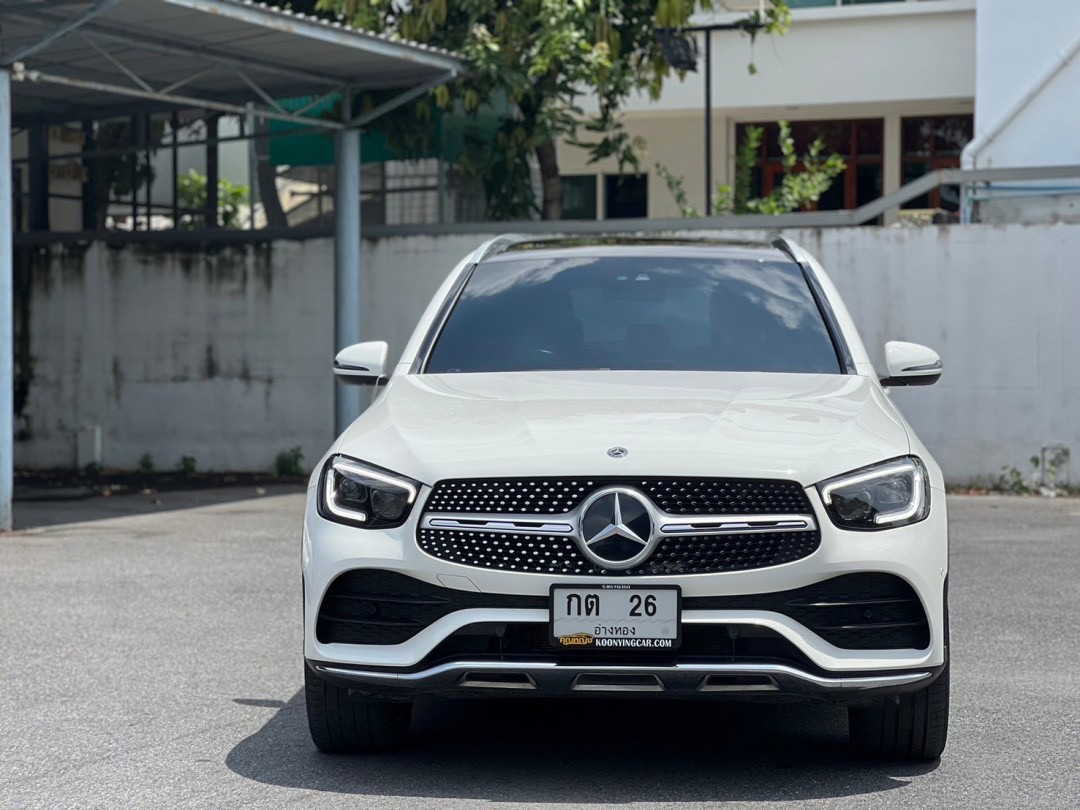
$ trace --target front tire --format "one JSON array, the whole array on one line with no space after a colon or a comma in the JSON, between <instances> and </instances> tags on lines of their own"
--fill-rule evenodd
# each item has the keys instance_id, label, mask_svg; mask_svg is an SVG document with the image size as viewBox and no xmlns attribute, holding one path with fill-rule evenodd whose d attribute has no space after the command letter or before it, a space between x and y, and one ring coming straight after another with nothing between
<instances>
[{"instance_id":1,"label":"front tire","mask_svg":"<svg viewBox=\"0 0 1080 810\"><path fill-rule=\"evenodd\" d=\"M930 761L940 757L946 746L949 716L949 665L947 662L942 672L932 684L917 692L901 695L884 703L866 707L852 707L848 709L850 742L859 752L877 758Z\"/></svg>"},{"instance_id":2,"label":"front tire","mask_svg":"<svg viewBox=\"0 0 1080 810\"><path fill-rule=\"evenodd\" d=\"M335 685L318 676L305 665L305 695L309 730L313 742L320 751L329 754L373 753L389 751L402 747L407 742L411 721L412 703L381 700L350 695L349 690Z\"/></svg>"}]
</instances>

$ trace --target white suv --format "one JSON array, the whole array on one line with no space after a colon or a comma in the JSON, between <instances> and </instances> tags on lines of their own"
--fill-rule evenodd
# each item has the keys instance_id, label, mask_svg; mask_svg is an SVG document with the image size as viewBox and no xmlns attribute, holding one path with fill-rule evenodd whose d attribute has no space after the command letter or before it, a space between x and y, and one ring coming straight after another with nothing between
<instances>
[{"instance_id":1,"label":"white suv","mask_svg":"<svg viewBox=\"0 0 1080 810\"><path fill-rule=\"evenodd\" d=\"M382 386L374 402L335 443L310 481L303 539L306 708L313 742L325 752L373 751L400 745L408 735L412 701L417 695L619 695L645 697L821 699L848 707L852 743L874 756L937 758L945 746L948 718L947 518L942 474L882 387L933 383L942 371L937 354L916 344L892 342L885 347L887 375L880 380L839 296L818 263L792 242L742 244L701 241L500 240L487 242L459 264L436 295L394 369L386 368L386 343L364 343L344 349L334 361L339 378Z\"/></svg>"}]
</instances>

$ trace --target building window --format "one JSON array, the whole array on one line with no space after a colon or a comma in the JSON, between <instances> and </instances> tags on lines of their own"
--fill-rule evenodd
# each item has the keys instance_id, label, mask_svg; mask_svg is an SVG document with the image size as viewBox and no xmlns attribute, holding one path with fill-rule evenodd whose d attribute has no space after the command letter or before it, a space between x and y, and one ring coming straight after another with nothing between
<instances>
[{"instance_id":1,"label":"building window","mask_svg":"<svg viewBox=\"0 0 1080 810\"><path fill-rule=\"evenodd\" d=\"M906 184L934 170L959 167L962 150L973 137L973 115L966 115L902 118L902 182ZM943 186L904 204L902 208L958 210L960 202L959 186Z\"/></svg>"},{"instance_id":2,"label":"building window","mask_svg":"<svg viewBox=\"0 0 1080 810\"><path fill-rule=\"evenodd\" d=\"M605 219L633 218L645 218L648 214L648 175L605 175Z\"/></svg>"},{"instance_id":3,"label":"building window","mask_svg":"<svg viewBox=\"0 0 1080 810\"><path fill-rule=\"evenodd\" d=\"M561 175L562 193L562 220L595 220L597 216L597 175Z\"/></svg>"},{"instance_id":4,"label":"building window","mask_svg":"<svg viewBox=\"0 0 1080 810\"><path fill-rule=\"evenodd\" d=\"M847 168L833 182L817 203L816 210L851 209L875 200L882 195L884 123L882 119L862 120L808 121L791 123L791 129L797 153L803 155L817 138L824 142L823 156L838 154L843 158ZM736 129L738 144L744 143L747 126L761 126L765 131L755 169L751 192L753 196L766 196L782 183L785 171L778 142L779 126L776 122L757 124L739 124Z\"/></svg>"}]
</instances>

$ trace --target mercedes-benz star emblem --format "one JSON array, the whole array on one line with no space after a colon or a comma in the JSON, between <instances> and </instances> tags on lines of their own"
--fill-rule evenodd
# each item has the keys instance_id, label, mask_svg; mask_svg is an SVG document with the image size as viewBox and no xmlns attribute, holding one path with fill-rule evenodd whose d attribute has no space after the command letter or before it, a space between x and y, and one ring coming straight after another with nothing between
<instances>
[{"instance_id":1,"label":"mercedes-benz star emblem","mask_svg":"<svg viewBox=\"0 0 1080 810\"><path fill-rule=\"evenodd\" d=\"M625 447L615 446L608 449L607 454L613 458L622 458L628 456L628 451Z\"/></svg>"},{"instance_id":2,"label":"mercedes-benz star emblem","mask_svg":"<svg viewBox=\"0 0 1080 810\"><path fill-rule=\"evenodd\" d=\"M585 556L598 565L611 569L624 569L633 567L649 556L655 544L653 536L653 522L647 505L639 494L626 488L607 488L594 493L585 503L581 514L580 529L580 547Z\"/></svg>"}]
</instances>

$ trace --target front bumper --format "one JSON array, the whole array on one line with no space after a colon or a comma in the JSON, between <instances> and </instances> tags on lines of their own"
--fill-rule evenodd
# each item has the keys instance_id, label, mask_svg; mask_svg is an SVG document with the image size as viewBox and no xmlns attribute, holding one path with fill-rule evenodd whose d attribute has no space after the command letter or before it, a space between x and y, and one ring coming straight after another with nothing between
<instances>
[{"instance_id":1,"label":"front bumper","mask_svg":"<svg viewBox=\"0 0 1080 810\"><path fill-rule=\"evenodd\" d=\"M607 667L592 661L580 667L564 660L493 662L485 659L432 660L432 652L449 637L475 624L517 624L547 628L548 612L542 604L526 607L477 606L444 615L400 643L370 644L321 643L316 632L317 617L326 591L339 575L359 568L396 572L436 586L468 593L546 597L552 584L596 580L592 578L490 570L435 559L419 549L414 539L421 504L403 527L387 532L361 530L328 522L319 517L310 491L303 540L303 568L305 587L305 659L320 675L372 694L432 692L576 694L601 691L677 695L794 695L846 700L921 688L934 678L947 659L944 587L947 574L947 525L944 493L935 489L932 512L924 522L883 532L861 533L838 530L829 520L814 489L807 490L822 532L820 548L802 560L757 570L675 576L620 577L621 583L649 585L678 584L685 598L765 594L805 587L843 574L873 572L895 575L911 585L921 602L929 624L929 644L920 649L840 649L791 618L775 611L742 609L684 609L683 625L732 628L780 636L798 652L798 662L769 663L665 662L664 666L651 665L647 659Z\"/></svg>"}]
</instances>

